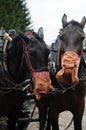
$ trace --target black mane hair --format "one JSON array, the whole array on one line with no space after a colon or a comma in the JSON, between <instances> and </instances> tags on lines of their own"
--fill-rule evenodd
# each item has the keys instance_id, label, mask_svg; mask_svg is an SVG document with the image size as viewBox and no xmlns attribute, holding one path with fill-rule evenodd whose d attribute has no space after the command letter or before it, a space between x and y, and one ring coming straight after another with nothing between
<instances>
[{"instance_id":1,"label":"black mane hair","mask_svg":"<svg viewBox=\"0 0 86 130\"><path fill-rule=\"evenodd\" d=\"M34 35L36 39L40 41L41 45L47 47L46 43L44 41L37 33L33 32L32 34Z\"/></svg>"}]
</instances>

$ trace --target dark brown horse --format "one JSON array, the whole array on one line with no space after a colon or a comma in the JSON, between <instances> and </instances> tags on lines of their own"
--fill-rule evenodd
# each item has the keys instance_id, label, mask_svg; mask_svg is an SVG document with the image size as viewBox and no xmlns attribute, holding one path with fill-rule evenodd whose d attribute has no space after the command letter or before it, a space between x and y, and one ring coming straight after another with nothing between
<instances>
[{"instance_id":1,"label":"dark brown horse","mask_svg":"<svg viewBox=\"0 0 86 130\"><path fill-rule=\"evenodd\" d=\"M61 35L60 37L61 41L59 50L58 61L57 65L58 65L60 69L54 76L51 72L51 76L52 84L54 87L56 89L51 92L45 95L44 94L42 100L41 98L41 103L43 103L45 108L45 114L47 110L48 107L48 119L47 130L51 130L52 127L52 130L59 130L58 120L59 118L59 114L64 111L66 110L70 111L73 115L74 125L74 130L82 130L82 119L84 111L85 103L85 90L86 82L83 80L81 79L86 79L85 72L86 74L86 67L82 57L83 45L83 40L85 36L83 29L85 25L86 21L86 18L84 17L83 17L81 22L80 23L76 21L73 20L69 22L67 22L67 17L64 13L64 15L62 19L63 30ZM42 112L43 110L41 111L40 109L41 112L40 117L42 117L41 122L42 124L43 122L43 118L44 120L45 116ZM43 127L41 127L40 130L43 130ZM41 105L42 109L44 108Z\"/></svg>"},{"instance_id":2,"label":"dark brown horse","mask_svg":"<svg viewBox=\"0 0 86 130\"><path fill-rule=\"evenodd\" d=\"M8 119L7 124L9 130L14 130L17 128L21 130L28 125L28 121L23 121L22 123L18 121L19 118L23 118L28 117L28 113L24 113L21 111L26 109L22 108L23 104L26 100L27 95L27 91L26 87L25 82L29 79L31 80L33 77L35 84L34 93L36 93L36 96L39 97L39 92L38 94L39 89L41 91L38 87L38 90L37 87L44 86L45 87L47 83L48 88L49 86L50 88L50 78L47 65L48 61L49 50L43 39L42 27L38 31L38 33L32 32L31 32L24 34L23 32L19 32L17 36L9 43L7 44L7 42L4 43L3 36L5 35L0 35L1 36L0 43L0 117L5 116L3 115L7 116ZM5 36L8 38L10 37L6 34ZM47 81L45 85L43 81ZM41 83L40 85L40 81L41 79ZM26 83L27 85L28 83L28 82Z\"/></svg>"}]
</instances>

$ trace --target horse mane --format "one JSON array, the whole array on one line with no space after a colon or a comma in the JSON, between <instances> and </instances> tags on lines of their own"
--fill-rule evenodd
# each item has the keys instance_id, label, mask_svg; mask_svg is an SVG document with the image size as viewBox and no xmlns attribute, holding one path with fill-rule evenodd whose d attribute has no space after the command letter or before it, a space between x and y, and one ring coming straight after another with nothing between
<instances>
[{"instance_id":1,"label":"horse mane","mask_svg":"<svg viewBox=\"0 0 86 130\"><path fill-rule=\"evenodd\" d=\"M47 48L47 46L43 39L35 32L32 33L36 39L40 41L40 45L41 45Z\"/></svg>"},{"instance_id":2,"label":"horse mane","mask_svg":"<svg viewBox=\"0 0 86 130\"><path fill-rule=\"evenodd\" d=\"M11 48L14 53L15 51L15 54L18 54L22 49L23 51L23 45L24 41L20 36L16 36L11 42L10 45L11 43Z\"/></svg>"}]
</instances>

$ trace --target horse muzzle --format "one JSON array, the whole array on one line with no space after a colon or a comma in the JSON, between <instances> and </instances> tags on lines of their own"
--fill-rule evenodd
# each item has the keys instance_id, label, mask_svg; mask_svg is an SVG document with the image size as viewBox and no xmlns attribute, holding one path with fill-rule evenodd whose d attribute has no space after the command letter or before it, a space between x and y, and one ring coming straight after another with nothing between
<instances>
[{"instance_id":1,"label":"horse muzzle","mask_svg":"<svg viewBox=\"0 0 86 130\"><path fill-rule=\"evenodd\" d=\"M61 61L61 63L62 69L56 74L56 78L64 85L71 85L75 83L79 82L78 73L79 66L80 62L80 58L81 59L79 55L74 52L70 51L65 52L62 56Z\"/></svg>"}]
</instances>

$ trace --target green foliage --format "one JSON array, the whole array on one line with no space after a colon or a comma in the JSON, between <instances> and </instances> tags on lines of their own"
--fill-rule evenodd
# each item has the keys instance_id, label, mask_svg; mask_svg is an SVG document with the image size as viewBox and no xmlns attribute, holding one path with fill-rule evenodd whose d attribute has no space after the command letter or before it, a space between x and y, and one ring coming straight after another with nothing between
<instances>
[{"instance_id":1,"label":"green foliage","mask_svg":"<svg viewBox=\"0 0 86 130\"><path fill-rule=\"evenodd\" d=\"M12 28L17 29L24 31L26 31L28 28L28 30L32 30L32 26L31 17L29 11L30 10L26 8L26 5L25 0L0 0L0 27L2 27L3 25L4 29L8 30Z\"/></svg>"}]
</instances>

